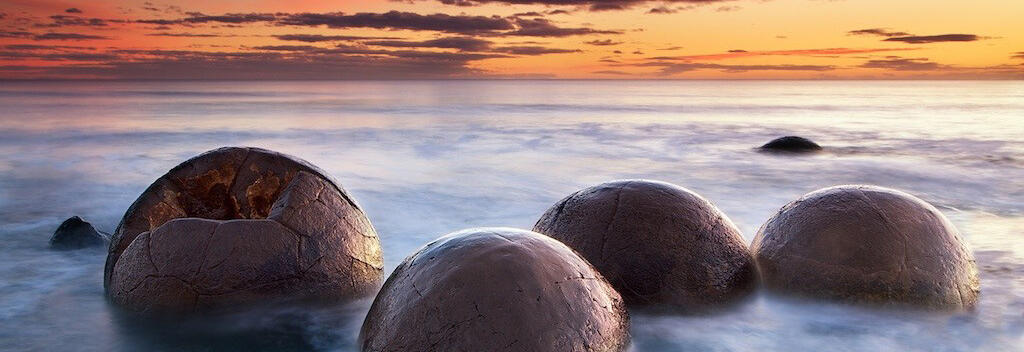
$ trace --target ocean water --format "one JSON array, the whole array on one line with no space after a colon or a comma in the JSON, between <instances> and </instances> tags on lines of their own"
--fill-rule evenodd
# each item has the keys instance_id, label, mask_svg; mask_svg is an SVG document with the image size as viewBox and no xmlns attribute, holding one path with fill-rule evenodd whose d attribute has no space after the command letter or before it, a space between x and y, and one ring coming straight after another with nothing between
<instances>
[{"instance_id":1,"label":"ocean water","mask_svg":"<svg viewBox=\"0 0 1024 352\"><path fill-rule=\"evenodd\" d=\"M982 292L977 308L964 312L941 312L855 306L758 294L730 310L697 316L631 314L633 351L1024 351L1024 82L692 81L394 81L290 82L0 82L0 350L136 351L141 350L351 350L369 302L322 308L283 307L168 325L126 323L102 298L103 248L59 253L47 249L47 240L62 219L79 214L109 233L127 207L148 184L185 158L226 145L260 146L299 156L329 171L357 198L380 233L387 272L418 247L443 234L468 227L499 226L529 228L552 203L580 188L614 179L647 178L677 183L709 198L739 226L749 244L759 226L784 204L814 189L838 184L865 183L902 189L933 203L953 221L973 250L980 268ZM825 153L801 157L758 154L753 148L773 138L792 134L806 136L826 146Z\"/></svg>"}]
</instances>

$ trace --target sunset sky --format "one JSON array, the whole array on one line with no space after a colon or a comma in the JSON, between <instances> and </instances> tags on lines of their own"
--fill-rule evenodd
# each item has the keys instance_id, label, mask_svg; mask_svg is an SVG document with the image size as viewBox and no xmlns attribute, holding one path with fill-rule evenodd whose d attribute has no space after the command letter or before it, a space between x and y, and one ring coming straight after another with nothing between
<instances>
[{"instance_id":1,"label":"sunset sky","mask_svg":"<svg viewBox=\"0 0 1024 352\"><path fill-rule=\"evenodd\" d=\"M927 0L411 0L179 1L52 1L0 0L0 78L207 79L424 79L447 78L770 79L1024 79L1024 0L939 1Z\"/></svg>"}]
</instances>

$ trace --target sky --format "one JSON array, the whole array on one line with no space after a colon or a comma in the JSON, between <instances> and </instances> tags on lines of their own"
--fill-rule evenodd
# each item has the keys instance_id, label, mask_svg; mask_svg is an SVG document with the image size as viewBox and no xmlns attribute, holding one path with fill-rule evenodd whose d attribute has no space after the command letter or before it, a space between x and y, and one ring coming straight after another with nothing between
<instances>
[{"instance_id":1,"label":"sky","mask_svg":"<svg viewBox=\"0 0 1024 352\"><path fill-rule=\"evenodd\" d=\"M399 0L306 0L64 1L0 0L0 79L610 79L1024 79L1024 0Z\"/></svg>"}]
</instances>

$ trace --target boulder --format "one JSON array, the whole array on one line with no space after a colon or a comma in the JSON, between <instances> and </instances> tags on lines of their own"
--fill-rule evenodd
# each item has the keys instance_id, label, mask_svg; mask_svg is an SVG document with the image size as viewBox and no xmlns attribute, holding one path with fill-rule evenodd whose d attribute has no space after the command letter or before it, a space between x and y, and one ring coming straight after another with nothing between
<instances>
[{"instance_id":1,"label":"boulder","mask_svg":"<svg viewBox=\"0 0 1024 352\"><path fill-rule=\"evenodd\" d=\"M761 146L759 150L767 152L803 153L809 153L821 151L822 147L816 143L808 139L797 136L787 136L783 137L777 138Z\"/></svg>"},{"instance_id":2,"label":"boulder","mask_svg":"<svg viewBox=\"0 0 1024 352\"><path fill-rule=\"evenodd\" d=\"M377 296L362 326L359 339L363 351L624 351L628 343L628 316L620 297L593 267L562 243L529 231L504 228L481 228L465 230L447 235L430 243L403 261L390 276Z\"/></svg>"},{"instance_id":3,"label":"boulder","mask_svg":"<svg viewBox=\"0 0 1024 352\"><path fill-rule=\"evenodd\" d=\"M129 208L113 236L108 255L104 283L111 301L133 312L160 312L185 313L251 305L279 300L300 298L319 301L337 301L371 295L380 284L383 268L379 241L375 230L361 209L344 190L317 168L297 158L258 148L220 148L195 157L177 166L154 182Z\"/></svg>"},{"instance_id":4,"label":"boulder","mask_svg":"<svg viewBox=\"0 0 1024 352\"><path fill-rule=\"evenodd\" d=\"M109 239L107 235L99 231L90 223L85 221L80 216L74 216L62 222L49 240L49 245L52 249L63 250L68 250L105 245Z\"/></svg>"},{"instance_id":5,"label":"boulder","mask_svg":"<svg viewBox=\"0 0 1024 352\"><path fill-rule=\"evenodd\" d=\"M757 285L757 271L752 257L738 229L720 210L700 196L684 188L669 183L645 180L626 180L605 183L578 191L556 203L537 222L534 231L553 237L577 251L601 272L631 306L659 306L687 311L701 310L746 296Z\"/></svg>"},{"instance_id":6,"label":"boulder","mask_svg":"<svg viewBox=\"0 0 1024 352\"><path fill-rule=\"evenodd\" d=\"M826 188L808 194L785 206L761 227L752 245L766 286L775 291L854 302L894 303L940 307L969 307L975 303L979 294L978 270L972 255L949 220L933 206L907 193L875 186L848 186Z\"/></svg>"}]
</instances>

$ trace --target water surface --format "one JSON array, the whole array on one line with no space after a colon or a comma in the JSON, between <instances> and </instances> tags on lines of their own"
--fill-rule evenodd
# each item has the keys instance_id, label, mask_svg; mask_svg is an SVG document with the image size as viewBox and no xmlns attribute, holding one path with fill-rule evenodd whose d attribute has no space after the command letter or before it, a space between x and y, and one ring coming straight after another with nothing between
<instances>
[{"instance_id":1,"label":"water surface","mask_svg":"<svg viewBox=\"0 0 1024 352\"><path fill-rule=\"evenodd\" d=\"M945 313L868 308L758 296L730 311L700 316L632 314L633 349L639 351L817 351L921 351L1020 350L1024 337L1024 82L960 82L407 81L397 82L3 82L0 86L0 321L0 349L11 350L351 350L368 303L318 309L283 308L185 324L191 330L182 332L123 323L102 296L103 249L56 253L47 249L47 239L63 219L78 214L111 232L126 208L148 184L185 158L224 145L260 146L302 157L330 172L357 198L380 233L387 272L418 247L443 234L468 227L501 226L529 228L548 206L579 188L614 179L651 177L685 186L710 199L738 225L749 244L759 226L785 203L815 189L838 184L867 183L902 189L935 204L954 222L974 251L981 272L982 296L973 312ZM803 158L756 153L752 148L780 135L806 136L828 147L825 153Z\"/></svg>"}]
</instances>

